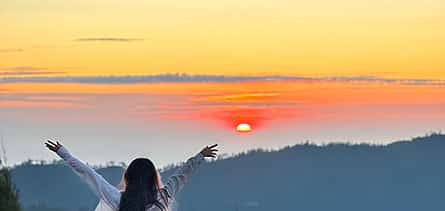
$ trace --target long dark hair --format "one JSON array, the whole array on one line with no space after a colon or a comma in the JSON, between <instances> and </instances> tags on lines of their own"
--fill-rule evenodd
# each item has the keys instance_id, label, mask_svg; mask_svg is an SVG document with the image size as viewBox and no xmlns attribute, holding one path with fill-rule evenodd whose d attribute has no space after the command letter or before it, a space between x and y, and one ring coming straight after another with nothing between
<instances>
[{"instance_id":1,"label":"long dark hair","mask_svg":"<svg viewBox=\"0 0 445 211\"><path fill-rule=\"evenodd\" d=\"M161 190L161 184L158 172L153 163L149 159L143 158L137 158L131 162L126 171L124 175L124 184L125 188L121 196L119 207L119 211L145 211L152 206L158 206L161 210L166 211L168 210L167 205L167 201L166 196ZM160 197L164 203L159 202Z\"/></svg>"}]
</instances>

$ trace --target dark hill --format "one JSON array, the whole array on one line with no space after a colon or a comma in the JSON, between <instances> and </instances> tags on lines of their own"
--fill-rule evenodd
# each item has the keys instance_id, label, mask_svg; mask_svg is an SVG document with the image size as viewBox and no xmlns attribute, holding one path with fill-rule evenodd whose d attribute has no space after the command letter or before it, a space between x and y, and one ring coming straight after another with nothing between
<instances>
[{"instance_id":1,"label":"dark hill","mask_svg":"<svg viewBox=\"0 0 445 211\"><path fill-rule=\"evenodd\" d=\"M271 152L256 150L233 157L205 164L193 178L183 191L177 203L181 211L198 211L202 210L223 211L235 210L257 211L284 210L325 211L329 210L342 211L392 211L396 210L411 211L445 211L445 135L434 134L426 137L416 138L410 141L403 141L383 146L338 144L319 146L308 144L298 145ZM33 165L28 163L14 168L12 172L13 178L19 189L22 203L27 207L40 204L41 208L34 207L27 210L47 210L42 207L63 208L60 210L92 210L97 200L87 188L68 168L61 164L41 165ZM120 179L122 168L111 167L98 170L115 185ZM164 178L172 171L163 172Z\"/></svg>"}]
</instances>

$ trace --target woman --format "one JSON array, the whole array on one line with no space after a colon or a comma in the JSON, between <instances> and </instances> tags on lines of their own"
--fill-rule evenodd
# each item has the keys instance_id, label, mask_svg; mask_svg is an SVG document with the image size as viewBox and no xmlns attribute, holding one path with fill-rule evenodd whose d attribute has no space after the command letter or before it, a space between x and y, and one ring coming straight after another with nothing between
<instances>
[{"instance_id":1,"label":"woman","mask_svg":"<svg viewBox=\"0 0 445 211\"><path fill-rule=\"evenodd\" d=\"M58 142L55 143L49 140L45 144L48 149L58 154L90 187L100 200L98 205L95 211L168 211L176 195L182 188L189 178L206 157L216 158L217 144L205 148L195 156L187 160L185 164L176 171L168 180L165 186L162 185L158 171L150 160L145 158L138 158L132 161L123 175L122 192L108 182L93 169L70 154L67 149Z\"/></svg>"}]
</instances>

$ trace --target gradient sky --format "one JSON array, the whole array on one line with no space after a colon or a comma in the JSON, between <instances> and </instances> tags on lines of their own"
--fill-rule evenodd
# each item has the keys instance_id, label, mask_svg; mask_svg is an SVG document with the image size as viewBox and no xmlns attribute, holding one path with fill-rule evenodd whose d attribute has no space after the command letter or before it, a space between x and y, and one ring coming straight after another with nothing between
<instances>
[{"instance_id":1,"label":"gradient sky","mask_svg":"<svg viewBox=\"0 0 445 211\"><path fill-rule=\"evenodd\" d=\"M270 73L315 76L370 75L384 77L445 79L445 26L445 4L443 0L339 0L335 1L323 0L306 1L294 0L267 0L245 1L232 0L216 1L193 0L185 1L170 1L134 0L120 1L98 0L2 0L0 8L0 68L4 70L25 67L43 68L49 71L65 73L71 75L147 74L169 72L228 74L266 74Z\"/></svg>"},{"instance_id":2,"label":"gradient sky","mask_svg":"<svg viewBox=\"0 0 445 211\"><path fill-rule=\"evenodd\" d=\"M278 81L214 82L171 82L114 84L100 83L3 83L0 88L0 102L1 126L11 163L19 162L28 158L39 159L50 159L54 157L44 149L42 143L45 138L60 138L81 157L93 163L102 163L110 160L127 162L136 156L150 156L162 165L182 160L206 144L219 143L224 153L230 154L254 148L274 149L308 141L319 144L334 142L361 142L382 144L445 129L445 84L415 84L357 81ZM252 133L237 133L234 126L245 121L253 126Z\"/></svg>"},{"instance_id":3,"label":"gradient sky","mask_svg":"<svg viewBox=\"0 0 445 211\"><path fill-rule=\"evenodd\" d=\"M51 159L56 158L44 149L42 143L45 138L59 138L82 158L96 164L112 160L127 162L138 155L152 157L160 166L183 160L204 146L215 142L221 145L224 153L230 154L254 148L277 148L307 141L316 143L347 142L387 143L445 129L445 2L441 0L373 0L337 0L291 1L285 0L229 1L205 1L201 0L175 1L43 0L2 0L0 7L0 127L11 165L27 159ZM188 73L193 82L178 75L173 82L157 76L155 81L138 81L136 77L166 73ZM279 75L283 78L264 78L245 80L213 78L215 74L229 77ZM253 133L238 134L234 129L239 122L249 122L253 127ZM110 75L117 77L113 79L97 77ZM204 74L200 79L194 74Z\"/></svg>"}]
</instances>

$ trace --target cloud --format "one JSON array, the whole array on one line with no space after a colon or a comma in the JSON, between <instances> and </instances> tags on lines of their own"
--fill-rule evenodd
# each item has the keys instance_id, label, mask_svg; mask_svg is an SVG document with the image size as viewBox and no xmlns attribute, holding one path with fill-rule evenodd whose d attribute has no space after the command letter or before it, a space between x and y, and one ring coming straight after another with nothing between
<instances>
[{"instance_id":1,"label":"cloud","mask_svg":"<svg viewBox=\"0 0 445 211\"><path fill-rule=\"evenodd\" d=\"M27 78L19 77L4 77L0 79L1 81L6 82L45 82L50 83L52 82L57 83L61 82L72 83L101 83L105 84L109 83L113 84L128 83L148 83L171 82L231 82L252 81L271 80L274 78L262 76L234 76L212 75L200 75L178 74L158 74L156 75L148 75L126 76L50 76L52 77L45 76L25 77Z\"/></svg>"},{"instance_id":2,"label":"cloud","mask_svg":"<svg viewBox=\"0 0 445 211\"><path fill-rule=\"evenodd\" d=\"M51 107L58 108L56 107L69 108L67 107L74 108L85 108L88 106L84 102L88 99L88 95L64 94L47 94L43 93L35 94L3 94L2 95L0 91L0 97L2 100L0 103L0 108L3 107Z\"/></svg>"},{"instance_id":3,"label":"cloud","mask_svg":"<svg viewBox=\"0 0 445 211\"><path fill-rule=\"evenodd\" d=\"M94 37L90 38L82 38L76 39L73 41L80 42L131 42L138 41L142 41L145 39L137 38L128 38L110 37Z\"/></svg>"},{"instance_id":4,"label":"cloud","mask_svg":"<svg viewBox=\"0 0 445 211\"><path fill-rule=\"evenodd\" d=\"M0 69L0 76L12 77L27 76L46 75L62 74L65 72L54 71L50 71L46 68L35 67L29 66L21 66L17 67Z\"/></svg>"},{"instance_id":5,"label":"cloud","mask_svg":"<svg viewBox=\"0 0 445 211\"><path fill-rule=\"evenodd\" d=\"M212 101L219 102L232 102L243 101L243 102L247 101L251 102L260 101L277 97L281 95L281 93L244 93L240 94L232 94L224 95L208 96L207 99Z\"/></svg>"},{"instance_id":6,"label":"cloud","mask_svg":"<svg viewBox=\"0 0 445 211\"><path fill-rule=\"evenodd\" d=\"M7 70L0 72L0 76L8 76L6 77L1 77L0 82L27 82L50 83L80 83L103 84L119 84L142 83L180 82L219 82L223 83L228 82L266 81L320 81L343 82L364 82L387 83L396 83L414 85L445 85L445 80L425 79L411 79L385 78L369 76L341 77L310 77L288 76L235 76L213 75L192 75L183 73L170 74L172 73L152 75L106 76L34 76L38 75L63 74L63 72L58 72L48 71L44 68L19 67L12 70ZM28 75L31 77L14 77L17 76L26 76Z\"/></svg>"},{"instance_id":7,"label":"cloud","mask_svg":"<svg viewBox=\"0 0 445 211\"><path fill-rule=\"evenodd\" d=\"M0 49L0 53L11 53L18 52L22 52L25 50L20 48L15 48L13 49Z\"/></svg>"}]
</instances>

